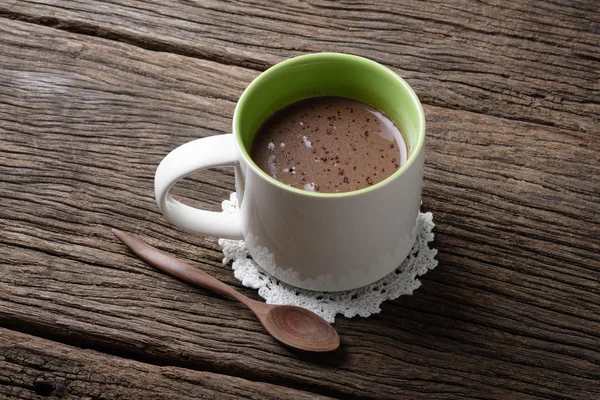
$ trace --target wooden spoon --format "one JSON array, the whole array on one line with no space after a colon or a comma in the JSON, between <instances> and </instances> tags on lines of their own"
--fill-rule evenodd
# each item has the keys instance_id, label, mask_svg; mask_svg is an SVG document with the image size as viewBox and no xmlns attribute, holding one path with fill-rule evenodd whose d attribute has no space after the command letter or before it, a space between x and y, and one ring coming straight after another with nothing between
<instances>
[{"instance_id":1,"label":"wooden spoon","mask_svg":"<svg viewBox=\"0 0 600 400\"><path fill-rule=\"evenodd\" d=\"M337 349L340 344L340 339L337 333L324 319L312 312L300 307L284 305L270 305L251 299L206 273L166 253L155 248L132 236L116 229L112 229L113 234L142 259L151 265L164 272L191 284L196 285L238 301L250 309L269 333L280 342L294 349L313 352L329 352Z\"/></svg>"}]
</instances>

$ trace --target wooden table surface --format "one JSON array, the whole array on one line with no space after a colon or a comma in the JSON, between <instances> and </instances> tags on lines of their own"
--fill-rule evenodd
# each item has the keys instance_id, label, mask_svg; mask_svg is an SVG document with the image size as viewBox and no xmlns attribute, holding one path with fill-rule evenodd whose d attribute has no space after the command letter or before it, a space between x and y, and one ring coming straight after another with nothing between
<instances>
[{"instance_id":1,"label":"wooden table surface","mask_svg":"<svg viewBox=\"0 0 600 400\"><path fill-rule=\"evenodd\" d=\"M510 1L278 1L2 0L0 12L0 398L122 399L263 398L416 399L599 399L600 393L600 3L594 0ZM411 84L424 104L427 124L423 209L434 213L438 267L422 278L422 287L412 295L385 303L380 314L368 318L338 319L335 325L344 343L338 353L319 357L295 353L275 342L244 307L162 275L131 254L110 234L111 226L133 232L152 244L185 259L256 299L256 292L242 287L223 260L216 239L187 235L161 217L153 197L154 168L171 149L192 139L229 132L235 102L251 80L268 67L291 56L322 51L344 52L368 57L392 68ZM216 211L234 189L233 170L224 167L195 175L178 186L175 192L193 204Z\"/></svg>"}]
</instances>

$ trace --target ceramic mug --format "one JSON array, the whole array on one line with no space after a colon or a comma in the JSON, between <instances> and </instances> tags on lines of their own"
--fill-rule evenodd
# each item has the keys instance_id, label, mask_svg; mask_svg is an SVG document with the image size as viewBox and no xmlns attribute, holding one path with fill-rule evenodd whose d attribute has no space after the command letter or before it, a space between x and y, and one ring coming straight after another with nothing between
<instances>
[{"instance_id":1,"label":"ceramic mug","mask_svg":"<svg viewBox=\"0 0 600 400\"><path fill-rule=\"evenodd\" d=\"M155 196L160 210L168 220L186 231L223 238L244 239L250 254L264 270L280 280L300 288L322 291L339 291L357 288L374 282L392 272L408 254L415 241L417 217L420 208L424 154L425 122L423 109L415 93L406 82L389 69L373 61L355 56L332 53L319 53L292 58L276 65L259 75L241 95L233 116L233 133L194 140L174 150L162 160L155 174ZM341 193L309 192L281 183L259 168L249 156L253 138L261 124L279 109L294 102L315 96L339 96L360 100L384 112L400 128L408 147L408 160L391 176L379 183L359 190ZM221 166L235 166L235 179L239 213L233 214L213 212L193 208L176 201L168 192L177 181L198 170Z\"/></svg>"}]
</instances>

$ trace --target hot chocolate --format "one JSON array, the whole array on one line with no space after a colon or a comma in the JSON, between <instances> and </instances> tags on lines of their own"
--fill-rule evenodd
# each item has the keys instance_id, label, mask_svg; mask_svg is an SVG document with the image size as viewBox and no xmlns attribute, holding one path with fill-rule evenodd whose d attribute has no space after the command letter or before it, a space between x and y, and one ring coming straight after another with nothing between
<instances>
[{"instance_id":1,"label":"hot chocolate","mask_svg":"<svg viewBox=\"0 0 600 400\"><path fill-rule=\"evenodd\" d=\"M332 193L358 190L378 183L390 176L407 160L407 148L401 132L389 118L380 111L363 102L341 97L316 97L294 103L278 111L265 122L259 129L252 144L251 157L258 166L274 178L284 183L300 189Z\"/></svg>"}]
</instances>

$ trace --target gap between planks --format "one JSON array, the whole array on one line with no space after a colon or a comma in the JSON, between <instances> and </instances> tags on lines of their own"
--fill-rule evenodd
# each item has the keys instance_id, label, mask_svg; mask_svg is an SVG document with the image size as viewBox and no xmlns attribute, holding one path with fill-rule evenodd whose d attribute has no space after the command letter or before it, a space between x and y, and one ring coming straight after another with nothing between
<instances>
[{"instance_id":1,"label":"gap between planks","mask_svg":"<svg viewBox=\"0 0 600 400\"><path fill-rule=\"evenodd\" d=\"M157 399L172 398L184 399L203 398L259 398L278 399L282 398L315 399L326 399L330 398L306 391L243 378L175 366L151 364L112 354L100 353L95 350L69 344L52 342L47 339L0 327L0 395L15 396L25 399L52 396L64 398L97 398Z\"/></svg>"},{"instance_id":2,"label":"gap between planks","mask_svg":"<svg viewBox=\"0 0 600 400\"><path fill-rule=\"evenodd\" d=\"M191 45L170 43L150 37L132 33L127 35L116 30L112 30L79 21L74 22L46 16L38 17L12 11L0 10L0 18L5 18L47 27L75 34L110 40L135 46L149 51L169 53L192 58L209 61L229 66L240 67L258 72L262 72L275 64L277 61L246 62L242 59L222 56L216 52L203 51ZM466 111L476 114L491 116L548 127L559 127L556 123L547 120L530 118L514 115L499 115L492 113L488 113L469 107ZM460 106L454 107L434 101L428 101L420 97L422 104L434 106L451 110L464 110ZM576 131L574 128L559 126L564 129Z\"/></svg>"}]
</instances>

